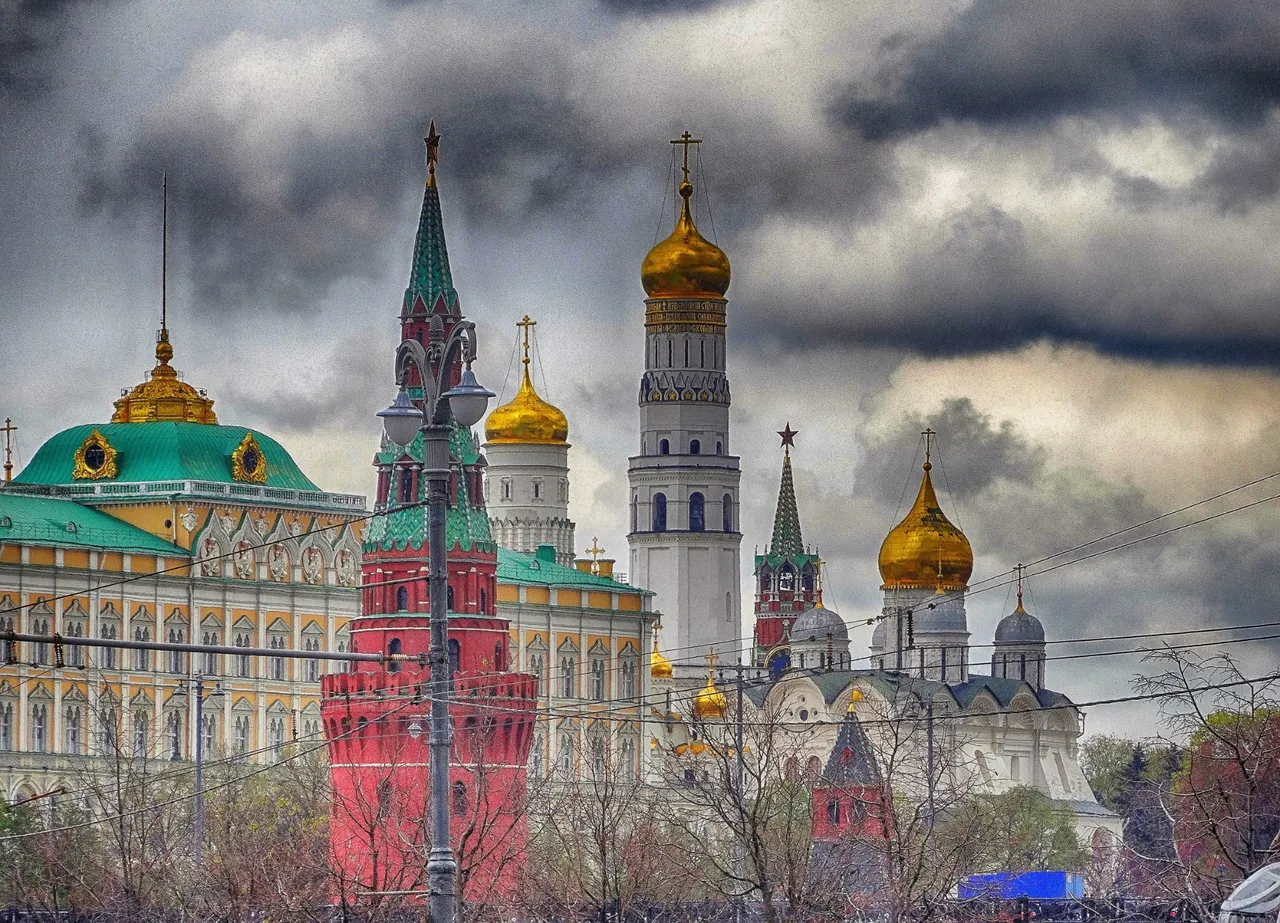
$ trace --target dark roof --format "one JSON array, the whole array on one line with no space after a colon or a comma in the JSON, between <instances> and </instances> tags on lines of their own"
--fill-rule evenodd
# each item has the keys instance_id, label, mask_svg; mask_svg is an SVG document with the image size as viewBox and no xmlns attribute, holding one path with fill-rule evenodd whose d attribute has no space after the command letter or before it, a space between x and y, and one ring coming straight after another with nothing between
<instances>
[{"instance_id":1,"label":"dark roof","mask_svg":"<svg viewBox=\"0 0 1280 923\"><path fill-rule=\"evenodd\" d=\"M847 713L834 746L823 773L823 783L831 785L877 785L883 780L875 760L871 746L854 713Z\"/></svg>"}]
</instances>

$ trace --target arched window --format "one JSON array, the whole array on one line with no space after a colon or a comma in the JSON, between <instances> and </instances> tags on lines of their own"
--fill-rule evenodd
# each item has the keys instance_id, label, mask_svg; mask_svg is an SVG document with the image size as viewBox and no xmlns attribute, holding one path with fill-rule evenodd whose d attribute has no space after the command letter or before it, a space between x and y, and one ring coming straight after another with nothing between
<instances>
[{"instance_id":1,"label":"arched window","mask_svg":"<svg viewBox=\"0 0 1280 923\"><path fill-rule=\"evenodd\" d=\"M460 668L460 645L457 639L449 639L449 667L451 675L457 673Z\"/></svg>"},{"instance_id":2,"label":"arched window","mask_svg":"<svg viewBox=\"0 0 1280 923\"><path fill-rule=\"evenodd\" d=\"M802 569L801 578L802 589L807 593L814 593L815 587L816 571L812 563L806 563Z\"/></svg>"},{"instance_id":3,"label":"arched window","mask_svg":"<svg viewBox=\"0 0 1280 923\"><path fill-rule=\"evenodd\" d=\"M794 590L795 586L795 574L793 569L790 564L784 564L780 570L779 579L779 590L783 592L790 592Z\"/></svg>"},{"instance_id":4,"label":"arched window","mask_svg":"<svg viewBox=\"0 0 1280 923\"><path fill-rule=\"evenodd\" d=\"M480 588L479 592L480 612L482 615L487 614L487 592L485 588Z\"/></svg>"},{"instance_id":5,"label":"arched window","mask_svg":"<svg viewBox=\"0 0 1280 923\"><path fill-rule=\"evenodd\" d=\"M673 341L669 337L668 342L668 366L669 368L673 366Z\"/></svg>"},{"instance_id":6,"label":"arched window","mask_svg":"<svg viewBox=\"0 0 1280 923\"><path fill-rule=\"evenodd\" d=\"M689 446L689 454L694 455L700 455L700 440L696 439L691 439Z\"/></svg>"},{"instance_id":7,"label":"arched window","mask_svg":"<svg viewBox=\"0 0 1280 923\"><path fill-rule=\"evenodd\" d=\"M633 532L637 531L638 513L638 497L633 497L631 507L631 531Z\"/></svg>"},{"instance_id":8,"label":"arched window","mask_svg":"<svg viewBox=\"0 0 1280 923\"><path fill-rule=\"evenodd\" d=\"M400 480L400 503L406 504L412 501L412 492L413 474L412 470L408 468L401 469Z\"/></svg>"},{"instance_id":9,"label":"arched window","mask_svg":"<svg viewBox=\"0 0 1280 923\"><path fill-rule=\"evenodd\" d=\"M408 608L408 591L406 586L400 585L396 591L396 612L407 612Z\"/></svg>"},{"instance_id":10,"label":"arched window","mask_svg":"<svg viewBox=\"0 0 1280 923\"><path fill-rule=\"evenodd\" d=\"M454 589L450 584L447 588L447 597L446 602L448 611L451 612L455 611L455 598Z\"/></svg>"},{"instance_id":11,"label":"arched window","mask_svg":"<svg viewBox=\"0 0 1280 923\"><path fill-rule=\"evenodd\" d=\"M659 454L664 455L668 455L670 452L670 447L669 440L665 439L661 439L659 442Z\"/></svg>"},{"instance_id":12,"label":"arched window","mask_svg":"<svg viewBox=\"0 0 1280 923\"><path fill-rule=\"evenodd\" d=\"M839 826L841 819L840 803L837 797L833 796L828 800L826 810L828 823L832 826Z\"/></svg>"},{"instance_id":13,"label":"arched window","mask_svg":"<svg viewBox=\"0 0 1280 923\"><path fill-rule=\"evenodd\" d=\"M397 638L391 638L388 644L388 655L399 655L402 650L402 646L401 639ZM400 668L400 664L395 661L388 662L388 671L393 673L398 672Z\"/></svg>"},{"instance_id":14,"label":"arched window","mask_svg":"<svg viewBox=\"0 0 1280 923\"><path fill-rule=\"evenodd\" d=\"M721 441L716 441L716 447L715 453L718 457L723 454L723 445Z\"/></svg>"},{"instance_id":15,"label":"arched window","mask_svg":"<svg viewBox=\"0 0 1280 923\"><path fill-rule=\"evenodd\" d=\"M733 532L733 502L731 494L725 493L722 498L722 524L724 533Z\"/></svg>"},{"instance_id":16,"label":"arched window","mask_svg":"<svg viewBox=\"0 0 1280 923\"><path fill-rule=\"evenodd\" d=\"M685 338L684 343L684 367L689 368L689 342L688 338Z\"/></svg>"},{"instance_id":17,"label":"arched window","mask_svg":"<svg viewBox=\"0 0 1280 923\"><path fill-rule=\"evenodd\" d=\"M699 492L695 492L690 495L689 508L689 527L690 531L699 532L705 531L705 502L704 495Z\"/></svg>"},{"instance_id":18,"label":"arched window","mask_svg":"<svg viewBox=\"0 0 1280 923\"><path fill-rule=\"evenodd\" d=\"M762 567L759 575L760 587L760 592L765 593L769 592L771 588L772 574L771 570L766 563Z\"/></svg>"},{"instance_id":19,"label":"arched window","mask_svg":"<svg viewBox=\"0 0 1280 923\"><path fill-rule=\"evenodd\" d=\"M653 496L652 527L652 531L657 532L664 532L667 528L667 503L665 495L661 493L658 493Z\"/></svg>"}]
</instances>

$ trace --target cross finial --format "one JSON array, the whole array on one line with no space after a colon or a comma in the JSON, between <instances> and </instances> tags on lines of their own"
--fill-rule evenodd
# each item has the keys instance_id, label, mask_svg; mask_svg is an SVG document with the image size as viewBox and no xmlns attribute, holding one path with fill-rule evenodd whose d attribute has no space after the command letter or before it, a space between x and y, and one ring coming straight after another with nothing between
<instances>
[{"instance_id":1,"label":"cross finial","mask_svg":"<svg viewBox=\"0 0 1280 923\"><path fill-rule=\"evenodd\" d=\"M708 666L708 674L709 680L714 674L714 668L719 659L717 654L714 649L710 649L705 656Z\"/></svg>"},{"instance_id":2,"label":"cross finial","mask_svg":"<svg viewBox=\"0 0 1280 923\"><path fill-rule=\"evenodd\" d=\"M1016 573L1017 593L1017 610L1023 610L1023 578L1024 566L1020 563L1015 566Z\"/></svg>"},{"instance_id":3,"label":"cross finial","mask_svg":"<svg viewBox=\"0 0 1280 923\"><path fill-rule=\"evenodd\" d=\"M433 120L431 120L427 137L425 138L427 163L429 172L428 181L429 186L435 186L435 170L439 155L439 147L441 136L437 131Z\"/></svg>"},{"instance_id":4,"label":"cross finial","mask_svg":"<svg viewBox=\"0 0 1280 923\"><path fill-rule=\"evenodd\" d=\"M683 145L683 178L684 182L688 182L689 178L689 146L693 144L702 144L702 139L693 139L690 132L686 130L682 134L679 139L673 140L669 143Z\"/></svg>"},{"instance_id":5,"label":"cross finial","mask_svg":"<svg viewBox=\"0 0 1280 923\"><path fill-rule=\"evenodd\" d=\"M593 563L599 561L599 556L605 552L605 548L598 547L598 538L593 536L593 544L591 548L585 550L585 553L590 554L592 557Z\"/></svg>"},{"instance_id":6,"label":"cross finial","mask_svg":"<svg viewBox=\"0 0 1280 923\"><path fill-rule=\"evenodd\" d=\"M530 319L529 315L525 315L516 325L522 329L523 339L523 362L527 369L530 362L530 329L536 325L538 321Z\"/></svg>"},{"instance_id":7,"label":"cross finial","mask_svg":"<svg viewBox=\"0 0 1280 923\"><path fill-rule=\"evenodd\" d=\"M924 437L925 443L925 448L926 456L924 466L924 470L928 471L932 468L931 461L931 450L933 438L938 434L930 428L928 428L920 434Z\"/></svg>"},{"instance_id":8,"label":"cross finial","mask_svg":"<svg viewBox=\"0 0 1280 923\"><path fill-rule=\"evenodd\" d=\"M789 447L794 447L794 437L800 432L791 429L788 421L783 430L776 433L782 438L782 446L789 456Z\"/></svg>"},{"instance_id":9,"label":"cross finial","mask_svg":"<svg viewBox=\"0 0 1280 923\"><path fill-rule=\"evenodd\" d=\"M10 418L5 418L5 424L3 428L0 428L0 432L4 432L5 438L4 482L9 484L12 480L12 434L17 431L17 427L13 425Z\"/></svg>"}]
</instances>

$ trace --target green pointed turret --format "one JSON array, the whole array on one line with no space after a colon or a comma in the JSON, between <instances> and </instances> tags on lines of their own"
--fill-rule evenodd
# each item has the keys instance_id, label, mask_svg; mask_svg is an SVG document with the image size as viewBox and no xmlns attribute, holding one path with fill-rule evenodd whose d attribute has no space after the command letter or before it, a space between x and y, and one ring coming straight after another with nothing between
<instances>
[{"instance_id":1,"label":"green pointed turret","mask_svg":"<svg viewBox=\"0 0 1280 923\"><path fill-rule=\"evenodd\" d=\"M788 451L784 456L782 474L777 507L769 552L771 556L789 556L801 555L805 553L794 489L790 458Z\"/></svg>"},{"instance_id":2,"label":"green pointed turret","mask_svg":"<svg viewBox=\"0 0 1280 923\"><path fill-rule=\"evenodd\" d=\"M438 189L435 178L435 168L438 157L439 136L432 121L426 143L429 172L415 244L410 280L406 292L404 309L406 314L422 312L428 314L445 313L460 314L458 294L453 284L445 240ZM423 308L414 308L420 298Z\"/></svg>"}]
</instances>

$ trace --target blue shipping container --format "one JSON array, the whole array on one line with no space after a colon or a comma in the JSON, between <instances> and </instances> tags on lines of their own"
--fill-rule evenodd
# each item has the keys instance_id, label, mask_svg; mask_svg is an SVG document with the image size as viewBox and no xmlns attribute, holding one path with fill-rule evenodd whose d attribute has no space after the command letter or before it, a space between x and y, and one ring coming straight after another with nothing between
<instances>
[{"instance_id":1,"label":"blue shipping container","mask_svg":"<svg viewBox=\"0 0 1280 923\"><path fill-rule=\"evenodd\" d=\"M1056 900L1082 898L1084 891L1083 877L1075 873L1061 871L1017 872L979 874L968 876L959 882L958 893L959 900L1007 900L1024 898L1034 900Z\"/></svg>"}]
</instances>

